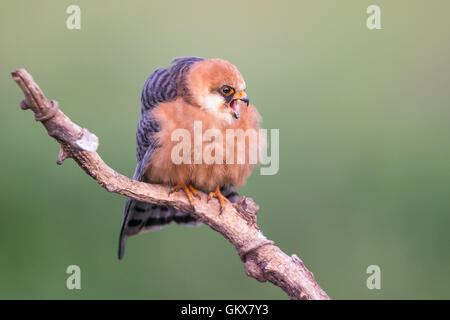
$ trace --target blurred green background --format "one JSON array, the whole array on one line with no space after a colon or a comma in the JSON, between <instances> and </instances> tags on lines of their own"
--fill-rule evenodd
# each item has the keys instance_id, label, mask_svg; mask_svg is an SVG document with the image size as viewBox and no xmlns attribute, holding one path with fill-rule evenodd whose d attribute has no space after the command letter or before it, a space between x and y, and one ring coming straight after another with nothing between
<instances>
[{"instance_id":1,"label":"blurred green background","mask_svg":"<svg viewBox=\"0 0 450 320\"><path fill-rule=\"evenodd\" d=\"M297 254L313 272L320 285L332 298L407 299L450 298L450 96L448 87L450 79L450 1L312 1L43 1L7 0L0 2L0 102L1 106L0 125L0 299L92 299L191 299L286 299L280 288L248 278L234 248L218 234L207 227L189 228L172 225L162 230L129 239L125 259L118 262L116 254L124 197L106 192L70 160L60 167L55 164L59 146L33 118L32 111L21 111L18 105L23 95L9 75L12 70L25 66L49 98L58 100L62 109L72 120L100 137L99 153L110 166L131 177L135 164L135 130L140 110L140 92L145 79L156 67L168 65L173 57L192 55L224 58L234 63L245 77L250 98L263 116L265 128L280 128L280 170L276 176L260 176L257 169L241 192L261 204L258 219L262 232L288 254ZM366 29L366 8L372 3L381 6L382 31ZM81 290L66 290L66 268L73 263L81 267ZM81 6L81 30L66 29L66 9L71 3ZM367 290L368 265L381 266L381 290Z\"/></svg>"}]
</instances>

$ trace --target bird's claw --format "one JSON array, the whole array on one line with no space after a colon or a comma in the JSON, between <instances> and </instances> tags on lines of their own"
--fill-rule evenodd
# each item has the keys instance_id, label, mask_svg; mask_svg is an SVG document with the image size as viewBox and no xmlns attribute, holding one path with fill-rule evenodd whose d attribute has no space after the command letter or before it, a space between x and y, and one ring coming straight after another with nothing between
<instances>
[{"instance_id":1,"label":"bird's claw","mask_svg":"<svg viewBox=\"0 0 450 320\"><path fill-rule=\"evenodd\" d=\"M199 195L197 190L191 185L185 186L181 185L177 185L175 186L170 188L169 193L168 191L168 196L172 195L171 194L180 190L183 190L185 193L188 199L191 206L195 213L195 208L194 197L201 199L200 195Z\"/></svg>"},{"instance_id":2,"label":"bird's claw","mask_svg":"<svg viewBox=\"0 0 450 320\"><path fill-rule=\"evenodd\" d=\"M184 188L182 187L184 186L178 185L171 187L168 192L168 196L172 195L171 194L176 192Z\"/></svg>"},{"instance_id":3,"label":"bird's claw","mask_svg":"<svg viewBox=\"0 0 450 320\"><path fill-rule=\"evenodd\" d=\"M216 189L214 192L210 192L208 195L207 204L211 199L216 198L218 199L220 205L220 209L219 214L222 214L226 202L230 203L230 200L221 194L220 189L218 185Z\"/></svg>"},{"instance_id":4,"label":"bird's claw","mask_svg":"<svg viewBox=\"0 0 450 320\"><path fill-rule=\"evenodd\" d=\"M201 200L201 197L197 190L191 185L188 185L189 190L190 190L194 197L200 200Z\"/></svg>"}]
</instances>

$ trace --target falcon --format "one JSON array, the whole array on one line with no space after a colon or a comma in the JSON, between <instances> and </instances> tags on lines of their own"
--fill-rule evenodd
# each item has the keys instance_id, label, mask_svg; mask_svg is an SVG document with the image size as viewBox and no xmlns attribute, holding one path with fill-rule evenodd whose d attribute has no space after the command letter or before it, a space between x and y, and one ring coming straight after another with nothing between
<instances>
[{"instance_id":1,"label":"falcon","mask_svg":"<svg viewBox=\"0 0 450 320\"><path fill-rule=\"evenodd\" d=\"M144 182L171 186L170 193L179 191L185 193L191 205L195 208L195 198L199 196L198 190L206 192L209 200L215 198L220 204L220 214L226 202L235 202L240 198L237 189L245 183L255 164L238 162L208 163L204 162L174 163L171 152L178 142L172 139L172 135L176 129L182 129L194 135L194 124L200 122L202 133L213 128L225 137L227 130L258 130L261 118L255 107L249 103L244 79L237 68L229 62L221 59L205 59L197 57L175 58L170 66L156 69L146 80L141 94L141 114L136 133L137 148L136 157L136 168L132 179ZM199 226L199 221L187 214L170 207L154 205L127 198L123 216L119 242L119 259L123 258L127 237L144 232L159 229L173 221L179 224ZM231 147L236 152L236 146L225 138L219 146L224 155ZM246 143L244 152L248 153L250 148ZM194 147L188 156L194 158ZM203 142L202 151L209 146Z\"/></svg>"}]
</instances>

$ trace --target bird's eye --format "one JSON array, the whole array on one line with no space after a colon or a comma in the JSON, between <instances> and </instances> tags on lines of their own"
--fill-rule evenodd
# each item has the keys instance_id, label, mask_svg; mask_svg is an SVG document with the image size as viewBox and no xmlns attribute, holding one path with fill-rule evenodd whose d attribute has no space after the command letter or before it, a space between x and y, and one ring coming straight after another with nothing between
<instances>
[{"instance_id":1,"label":"bird's eye","mask_svg":"<svg viewBox=\"0 0 450 320\"><path fill-rule=\"evenodd\" d=\"M229 96L234 93L234 89L228 86L224 86L220 88L220 93L225 96Z\"/></svg>"}]
</instances>

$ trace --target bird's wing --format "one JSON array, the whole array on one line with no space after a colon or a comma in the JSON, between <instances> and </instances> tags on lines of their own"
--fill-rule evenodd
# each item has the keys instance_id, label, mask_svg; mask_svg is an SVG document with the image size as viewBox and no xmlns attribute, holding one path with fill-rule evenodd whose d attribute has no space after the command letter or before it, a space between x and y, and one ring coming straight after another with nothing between
<instances>
[{"instance_id":1,"label":"bird's wing","mask_svg":"<svg viewBox=\"0 0 450 320\"><path fill-rule=\"evenodd\" d=\"M161 103L168 102L174 100L184 93L184 88L182 88L184 76L192 64L203 59L196 57L186 57L174 59L171 66L166 68L158 68L148 77L144 85L141 96L141 117L139 121L136 133L137 148L136 155L136 167L133 179L140 181L145 181L145 172L155 150L158 146L158 142L155 135L160 129L158 122L152 114L153 110ZM180 223L193 224L198 224L198 222L190 216L166 207L160 207L128 198L127 198L124 211L119 241L119 259L123 258L127 237L143 231L158 229L173 220Z\"/></svg>"}]
</instances>

